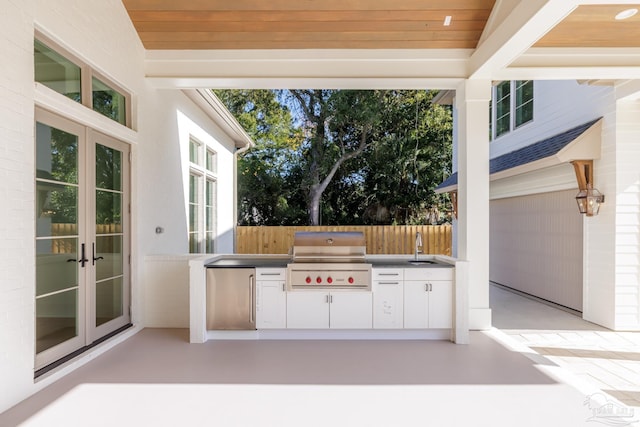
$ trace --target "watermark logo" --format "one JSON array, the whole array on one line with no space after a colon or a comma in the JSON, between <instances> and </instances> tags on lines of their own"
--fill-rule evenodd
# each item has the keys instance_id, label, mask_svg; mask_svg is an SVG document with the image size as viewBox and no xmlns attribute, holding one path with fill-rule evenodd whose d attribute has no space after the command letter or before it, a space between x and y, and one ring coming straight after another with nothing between
<instances>
[{"instance_id":1,"label":"watermark logo","mask_svg":"<svg viewBox=\"0 0 640 427\"><path fill-rule=\"evenodd\" d=\"M592 411L592 416L586 420L600 423L611 426L627 426L639 420L635 417L634 409L613 400L601 393L595 393L586 397L584 404Z\"/></svg>"}]
</instances>

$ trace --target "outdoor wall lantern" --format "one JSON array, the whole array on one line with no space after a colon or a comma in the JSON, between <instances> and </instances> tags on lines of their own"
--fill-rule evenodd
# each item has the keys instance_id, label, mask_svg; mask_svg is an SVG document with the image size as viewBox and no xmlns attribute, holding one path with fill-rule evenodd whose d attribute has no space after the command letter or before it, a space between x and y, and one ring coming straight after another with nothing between
<instances>
[{"instance_id":1,"label":"outdoor wall lantern","mask_svg":"<svg viewBox=\"0 0 640 427\"><path fill-rule=\"evenodd\" d=\"M579 188L579 192L576 196L576 200L580 213L589 217L598 215L600 206L600 204L604 203L604 195L593 186L593 160L575 160L571 162L573 164Z\"/></svg>"}]
</instances>

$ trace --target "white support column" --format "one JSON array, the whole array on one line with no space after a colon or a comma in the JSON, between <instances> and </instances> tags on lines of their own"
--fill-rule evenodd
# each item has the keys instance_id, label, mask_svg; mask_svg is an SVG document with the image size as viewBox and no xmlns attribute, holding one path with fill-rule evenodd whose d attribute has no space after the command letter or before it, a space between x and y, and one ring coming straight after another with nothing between
<instances>
[{"instance_id":1,"label":"white support column","mask_svg":"<svg viewBox=\"0 0 640 427\"><path fill-rule=\"evenodd\" d=\"M458 246L458 259L469 262L468 267L469 329L487 329L491 327L491 310L489 306L489 136L489 102L491 94L491 82L487 80L465 80L457 87L455 106L457 110L458 160Z\"/></svg>"}]
</instances>

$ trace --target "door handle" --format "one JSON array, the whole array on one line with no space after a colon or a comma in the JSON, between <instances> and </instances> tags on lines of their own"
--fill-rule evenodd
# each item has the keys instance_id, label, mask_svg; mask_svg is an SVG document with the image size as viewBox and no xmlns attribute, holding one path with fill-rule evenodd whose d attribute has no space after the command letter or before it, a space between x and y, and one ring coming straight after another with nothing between
<instances>
[{"instance_id":1,"label":"door handle","mask_svg":"<svg viewBox=\"0 0 640 427\"><path fill-rule=\"evenodd\" d=\"M101 256L97 257L95 256L96 254L95 247L95 243L93 243L92 246L92 256L93 262L92 260L92 265L95 265L95 261L99 260L103 260L105 258Z\"/></svg>"},{"instance_id":2,"label":"door handle","mask_svg":"<svg viewBox=\"0 0 640 427\"><path fill-rule=\"evenodd\" d=\"M86 264L89 260L86 257L85 249L85 245L83 242L81 245L81 259L78 261L81 265L81 267L85 267L85 262Z\"/></svg>"}]
</instances>

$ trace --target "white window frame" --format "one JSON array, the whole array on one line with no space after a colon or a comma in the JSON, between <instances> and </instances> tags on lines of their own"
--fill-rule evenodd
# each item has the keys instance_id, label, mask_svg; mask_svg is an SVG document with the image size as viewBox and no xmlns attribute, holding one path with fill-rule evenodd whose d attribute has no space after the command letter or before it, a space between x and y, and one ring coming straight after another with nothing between
<instances>
[{"instance_id":1,"label":"white window frame","mask_svg":"<svg viewBox=\"0 0 640 427\"><path fill-rule=\"evenodd\" d=\"M55 52L80 68L80 81L81 101L79 104L99 114L104 117L107 117L93 108L93 78L97 79L105 85L124 96L125 100L125 123L123 124L108 117L112 121L117 124L132 129L132 97L131 92L115 82L115 81L80 59L75 55L47 36L36 30L34 36L34 40L37 40ZM58 95L67 98L63 93Z\"/></svg>"},{"instance_id":2,"label":"white window frame","mask_svg":"<svg viewBox=\"0 0 640 427\"><path fill-rule=\"evenodd\" d=\"M191 231L191 225L190 210L188 209L189 214L188 235L189 239L193 233L197 236L197 252L192 252L190 244L189 249L190 253L217 253L217 184L218 180L217 171L218 170L217 163L218 159L217 152L206 144L194 137L190 135L188 149L191 154L191 146L193 143L197 144L197 156L196 163L192 162L189 155L189 192L190 190L190 176L198 177L197 200L194 204L197 209L197 226L195 231ZM207 205L207 183L212 182L214 186L214 196L213 205ZM207 237L208 233L212 233L212 249L207 252ZM207 169L207 158L210 153L213 158L213 163L211 169ZM212 229L207 228L209 214L213 215L212 225ZM208 212L209 206L213 206L212 212ZM189 208L192 203L188 199L187 201Z\"/></svg>"},{"instance_id":3,"label":"white window frame","mask_svg":"<svg viewBox=\"0 0 640 427\"><path fill-rule=\"evenodd\" d=\"M535 89L531 99L521 104L517 104L517 95L516 90L519 83L523 84L530 81L535 85L535 81L531 80L514 80L509 82L509 120L509 126L508 130L497 136L497 105L498 101L497 96L497 92L498 86L504 83L504 81L497 82L492 89L492 94L490 106L490 136L491 140L495 140L507 135L513 131L531 123L534 121L534 113L531 119L516 126L516 110L524 105L528 103L533 103L535 99Z\"/></svg>"}]
</instances>

